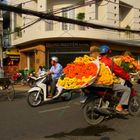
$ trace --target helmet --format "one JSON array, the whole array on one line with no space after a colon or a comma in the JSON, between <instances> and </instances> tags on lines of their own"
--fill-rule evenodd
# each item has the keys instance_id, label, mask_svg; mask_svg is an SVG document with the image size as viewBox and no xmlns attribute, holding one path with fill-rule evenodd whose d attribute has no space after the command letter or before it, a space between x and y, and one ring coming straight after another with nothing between
<instances>
[{"instance_id":1,"label":"helmet","mask_svg":"<svg viewBox=\"0 0 140 140\"><path fill-rule=\"evenodd\" d=\"M99 49L101 54L111 53L109 52L111 51L108 45L101 45L101 47Z\"/></svg>"},{"instance_id":2,"label":"helmet","mask_svg":"<svg viewBox=\"0 0 140 140\"><path fill-rule=\"evenodd\" d=\"M58 62L58 57L53 56L52 58L51 56L51 60L56 61L54 62Z\"/></svg>"}]
</instances>

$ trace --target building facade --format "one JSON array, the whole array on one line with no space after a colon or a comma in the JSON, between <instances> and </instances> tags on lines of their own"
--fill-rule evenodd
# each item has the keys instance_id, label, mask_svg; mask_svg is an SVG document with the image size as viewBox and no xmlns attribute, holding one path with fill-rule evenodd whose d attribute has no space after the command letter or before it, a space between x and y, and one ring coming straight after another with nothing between
<instances>
[{"instance_id":1,"label":"building facade","mask_svg":"<svg viewBox=\"0 0 140 140\"><path fill-rule=\"evenodd\" d=\"M94 23L116 27L122 27L128 29L128 32L117 32L118 31L99 29L94 29L86 27L83 27L66 23L62 23L54 21L46 20L40 20L36 17L31 16L22 14L18 14L12 13L11 16L12 21L11 28L15 33L11 35L11 40L12 46L16 46L19 50L20 54L20 60L19 69L24 69L26 66L28 69L33 68L36 70L38 69L39 65L45 65L49 66L49 58L54 55L59 57L61 62L64 66L68 62L73 61L74 57L85 54L88 54L93 46L99 46L102 44L109 44L116 54L120 54L124 51L128 50L134 53L140 53L140 44L138 40L140 39L140 35L129 32L130 29L140 29L140 2L137 0L110 0L109 2L106 0L101 0L91 3L91 0L86 0L80 1L79 7L75 8L71 8L71 6L76 6L78 2L75 0L56 0L34 0L30 1L24 0L19 0L15 2L15 0L11 0L11 4L16 4L18 7L47 13L50 12L56 15L74 19L81 20L92 23ZM22 30L21 29L27 26L29 27ZM137 41L131 41L135 39ZM33 24L30 26L27 25Z\"/></svg>"},{"instance_id":2,"label":"building facade","mask_svg":"<svg viewBox=\"0 0 140 140\"><path fill-rule=\"evenodd\" d=\"M11 22L10 17L10 12L3 12L3 65L5 73L5 74L12 75L16 73L17 73L18 69L19 69L20 53L19 54L18 49L15 48L17 47L12 47L11 44L11 38L10 31L11 33L10 26Z\"/></svg>"}]
</instances>

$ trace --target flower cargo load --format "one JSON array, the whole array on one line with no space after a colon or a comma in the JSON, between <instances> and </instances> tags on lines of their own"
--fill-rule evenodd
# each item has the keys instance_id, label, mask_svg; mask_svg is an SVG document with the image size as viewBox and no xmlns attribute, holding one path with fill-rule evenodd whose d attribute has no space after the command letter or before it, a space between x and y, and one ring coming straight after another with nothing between
<instances>
[{"instance_id":1,"label":"flower cargo load","mask_svg":"<svg viewBox=\"0 0 140 140\"><path fill-rule=\"evenodd\" d=\"M99 61L95 60L93 60L95 59L86 55L83 57L77 57L74 61L74 62L70 64L66 64L68 65L63 69L63 74L59 79L58 81L58 85L64 88L65 89L76 89L81 88L87 86L87 84L90 84L94 82L95 81L99 71Z\"/></svg>"},{"instance_id":2,"label":"flower cargo load","mask_svg":"<svg viewBox=\"0 0 140 140\"><path fill-rule=\"evenodd\" d=\"M140 64L139 66L138 61L131 56L129 55L126 55L122 56L117 56L113 57L113 61L118 65L123 68L123 69L129 73L135 73L139 71L140 69Z\"/></svg>"},{"instance_id":3,"label":"flower cargo load","mask_svg":"<svg viewBox=\"0 0 140 140\"><path fill-rule=\"evenodd\" d=\"M99 73L95 82L95 84L100 85L112 85L114 81L114 76L108 66L107 67L104 63L100 62L100 69Z\"/></svg>"},{"instance_id":4,"label":"flower cargo load","mask_svg":"<svg viewBox=\"0 0 140 140\"><path fill-rule=\"evenodd\" d=\"M92 84L92 83L106 85L111 85L113 82L113 75L108 67L106 66L97 59L96 60L92 57L86 55L83 57L77 57L74 61L73 63L69 64L65 67L63 71L63 75L59 78L58 82L58 86L59 86L65 89L76 89L85 87Z\"/></svg>"}]
</instances>

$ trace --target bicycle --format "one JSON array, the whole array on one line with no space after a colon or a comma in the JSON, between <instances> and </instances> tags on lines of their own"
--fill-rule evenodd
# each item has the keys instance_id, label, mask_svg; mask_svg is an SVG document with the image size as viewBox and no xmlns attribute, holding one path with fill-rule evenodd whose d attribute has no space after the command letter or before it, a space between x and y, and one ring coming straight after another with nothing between
<instances>
[{"instance_id":1,"label":"bicycle","mask_svg":"<svg viewBox=\"0 0 140 140\"><path fill-rule=\"evenodd\" d=\"M8 100L11 101L13 101L15 97L15 92L14 87L12 81L8 78L0 78L0 94L5 95L6 95Z\"/></svg>"}]
</instances>

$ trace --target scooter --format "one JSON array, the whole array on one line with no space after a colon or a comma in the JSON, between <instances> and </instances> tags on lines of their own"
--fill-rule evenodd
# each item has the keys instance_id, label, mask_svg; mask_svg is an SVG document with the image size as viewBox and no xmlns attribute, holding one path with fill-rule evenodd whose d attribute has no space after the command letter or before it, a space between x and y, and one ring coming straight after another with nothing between
<instances>
[{"instance_id":1,"label":"scooter","mask_svg":"<svg viewBox=\"0 0 140 140\"><path fill-rule=\"evenodd\" d=\"M92 85L83 89L82 90L85 96L85 99L83 103L83 114L85 119L88 124L92 125L96 125L100 123L106 118L118 115L122 115L123 114L118 114L115 109L116 105L118 104L121 97L122 93L114 93L112 89L112 87L106 86L101 86L92 84ZM135 90L132 88L131 96L130 97L128 107L128 111L130 115L135 116L140 114L140 98L137 94Z\"/></svg>"},{"instance_id":2,"label":"scooter","mask_svg":"<svg viewBox=\"0 0 140 140\"><path fill-rule=\"evenodd\" d=\"M36 107L40 105L44 102L46 102L53 101L53 100L61 98L64 101L68 101L72 99L72 92L74 91L66 90L62 90L60 93L57 89L56 92L56 93L54 97L50 98L48 98L49 88L48 76L44 75L44 76L40 78L36 81L36 85L28 91L27 100L28 104L32 107Z\"/></svg>"}]
</instances>

